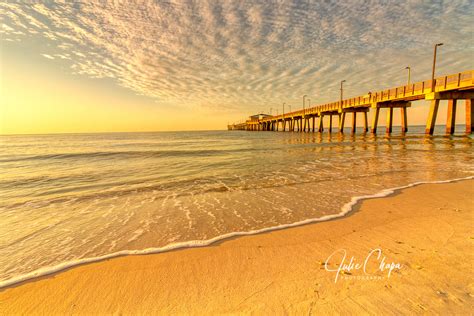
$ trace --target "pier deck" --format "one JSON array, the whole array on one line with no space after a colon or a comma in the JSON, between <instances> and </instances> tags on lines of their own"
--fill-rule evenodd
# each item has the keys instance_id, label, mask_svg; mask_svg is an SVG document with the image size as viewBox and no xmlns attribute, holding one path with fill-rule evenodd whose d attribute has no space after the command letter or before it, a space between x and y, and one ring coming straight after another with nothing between
<instances>
[{"instance_id":1,"label":"pier deck","mask_svg":"<svg viewBox=\"0 0 474 316\"><path fill-rule=\"evenodd\" d=\"M465 100L466 114L466 133L472 133L473 127L472 117L474 116L472 104L474 97L474 69L436 78L433 85L431 80L423 81L375 92L370 92L365 95L319 105L279 115L249 120L244 123L228 125L228 130L271 131L305 131L324 132L323 119L325 115L330 117L329 133L332 129L333 116L338 116L338 126L339 132L343 132L346 116L349 112L352 116L351 132L355 133L357 112L364 116L364 132L369 132L368 119L368 112L373 112L370 131L376 134L380 109L387 108L387 116L386 133L392 133L393 109L400 108L402 132L406 132L408 128L408 119L407 108L411 107L412 101L421 100L431 100L430 110L427 120L425 133L433 134L440 100L448 100L448 116L446 126L446 132L451 135L454 131L456 108L459 100Z\"/></svg>"}]
</instances>

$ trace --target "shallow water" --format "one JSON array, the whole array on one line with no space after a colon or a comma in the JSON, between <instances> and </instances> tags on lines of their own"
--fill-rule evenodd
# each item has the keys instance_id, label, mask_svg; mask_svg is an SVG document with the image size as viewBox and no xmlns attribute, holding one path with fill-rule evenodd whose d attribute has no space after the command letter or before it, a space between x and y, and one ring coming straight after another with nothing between
<instances>
[{"instance_id":1,"label":"shallow water","mask_svg":"<svg viewBox=\"0 0 474 316\"><path fill-rule=\"evenodd\" d=\"M412 127L404 137L395 129L393 136L336 134L227 131L88 134L0 136L0 286L38 269L46 270L63 263L98 257L126 250L139 250L162 247L175 243L212 239L228 233L262 229L340 213L341 207L355 196L370 195L385 189L422 181L436 181L467 177L474 174L472 150L473 138L465 135L425 137L423 127ZM437 133L444 133L441 125Z\"/></svg>"}]
</instances>

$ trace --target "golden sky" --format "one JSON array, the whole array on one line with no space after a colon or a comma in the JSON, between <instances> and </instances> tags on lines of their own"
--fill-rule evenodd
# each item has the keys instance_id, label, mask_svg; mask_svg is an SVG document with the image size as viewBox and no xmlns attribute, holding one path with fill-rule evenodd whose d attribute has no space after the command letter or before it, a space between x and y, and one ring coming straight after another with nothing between
<instances>
[{"instance_id":1,"label":"golden sky","mask_svg":"<svg viewBox=\"0 0 474 316\"><path fill-rule=\"evenodd\" d=\"M115 3L27 4L0 3L0 12L3 22L0 35L1 61L0 134L32 133L146 131L225 129L228 122L239 121L256 112L281 111L282 102L292 105L292 110L300 109L302 96L307 93L313 105L337 100L339 95L339 80L346 79L345 96L349 97L404 84L406 80L405 66L411 65L413 81L428 79L430 75L433 42L445 42L440 49L437 73L441 75L454 73L473 68L472 19L474 12L472 2L455 1L431 3L421 1L371 2L308 1L295 4L290 2L210 1L189 2L171 1L136 5ZM409 111L409 124L425 124L427 112L426 102L419 101ZM444 124L445 114L443 102L438 121ZM463 115L463 106L457 111L460 119ZM395 124L399 123L399 116L395 114Z\"/></svg>"},{"instance_id":2,"label":"golden sky","mask_svg":"<svg viewBox=\"0 0 474 316\"><path fill-rule=\"evenodd\" d=\"M2 103L0 130L2 134L81 132L151 131L164 130L219 129L226 124L225 120L230 118L218 113L208 113L205 108L190 110L186 107L176 106L159 106L153 98L144 96L138 96L134 92L101 79L83 78L79 75L72 75L55 68L54 62L47 60L40 60L34 63L26 62L14 56L7 58L5 48L2 58L10 62L2 62L1 105ZM212 115L220 116L220 120L215 120Z\"/></svg>"}]
</instances>

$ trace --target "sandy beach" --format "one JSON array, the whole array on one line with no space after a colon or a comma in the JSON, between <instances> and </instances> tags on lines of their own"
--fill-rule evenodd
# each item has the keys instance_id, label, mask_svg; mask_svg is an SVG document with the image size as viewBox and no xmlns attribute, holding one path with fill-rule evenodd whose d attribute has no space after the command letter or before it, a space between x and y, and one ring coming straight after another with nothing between
<instances>
[{"instance_id":1,"label":"sandy beach","mask_svg":"<svg viewBox=\"0 0 474 316\"><path fill-rule=\"evenodd\" d=\"M474 179L446 184L426 184L403 190L389 197L365 200L348 216L344 218L261 234L230 239L208 247L178 250L160 254L122 257L81 266L5 289L0 292L0 314L7 314L275 314L324 314L328 313L411 314L470 314L473 309L474 284L472 271L474 234L472 226L474 206ZM337 271L342 263L342 248L347 252L344 264L355 263L351 269ZM373 249L380 249L381 257L376 251L369 255ZM383 260L384 270L379 269ZM367 260L365 273L363 268Z\"/></svg>"}]
</instances>

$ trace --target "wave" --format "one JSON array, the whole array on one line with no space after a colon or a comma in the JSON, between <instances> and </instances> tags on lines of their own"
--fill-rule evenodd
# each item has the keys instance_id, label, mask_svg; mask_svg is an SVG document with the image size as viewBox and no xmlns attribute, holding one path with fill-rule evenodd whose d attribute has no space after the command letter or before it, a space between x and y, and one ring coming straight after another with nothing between
<instances>
[{"instance_id":1,"label":"wave","mask_svg":"<svg viewBox=\"0 0 474 316\"><path fill-rule=\"evenodd\" d=\"M8 158L0 159L0 163L9 162L31 161L40 160L51 160L74 159L82 159L105 158L115 157L120 158L142 158L165 157L192 156L205 156L250 151L256 151L256 149L227 149L225 150L211 149L205 150L159 150L137 151L114 151L92 152L67 153L32 155L25 155Z\"/></svg>"},{"instance_id":2,"label":"wave","mask_svg":"<svg viewBox=\"0 0 474 316\"><path fill-rule=\"evenodd\" d=\"M370 195L352 197L350 202L343 205L339 213L315 218L308 219L292 223L279 225L260 229L241 232L233 232L217 236L213 238L205 240L196 240L174 243L161 247L138 250L124 250L100 256L69 261L50 267L41 268L29 273L25 274L0 282L0 290L14 285L37 278L46 276L66 270L77 266L101 261L113 258L129 255L135 255L156 254L179 249L203 247L209 246L216 242L235 237L253 235L305 225L312 223L328 221L343 217L350 213L354 207L358 203L364 200L385 197L395 193L400 190L424 184L432 184L449 183L458 181L474 179L474 175L469 177L451 179L447 180L415 182L407 185L382 190L377 193Z\"/></svg>"}]
</instances>

